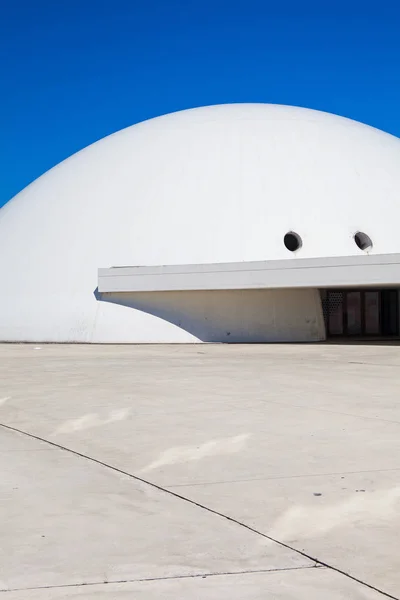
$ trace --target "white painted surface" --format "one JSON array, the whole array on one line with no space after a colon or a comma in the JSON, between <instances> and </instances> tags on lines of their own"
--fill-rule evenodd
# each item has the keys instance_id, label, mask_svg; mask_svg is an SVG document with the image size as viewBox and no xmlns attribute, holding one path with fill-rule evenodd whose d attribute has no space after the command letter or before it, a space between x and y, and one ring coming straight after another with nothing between
<instances>
[{"instance_id":1,"label":"white painted surface","mask_svg":"<svg viewBox=\"0 0 400 600\"><path fill-rule=\"evenodd\" d=\"M130 267L99 269L98 287L99 293L120 292L145 292L187 290L220 290L317 288L379 286L400 286L400 254L376 255L270 261L167 266L143 267Z\"/></svg>"},{"instance_id":2,"label":"white painted surface","mask_svg":"<svg viewBox=\"0 0 400 600\"><path fill-rule=\"evenodd\" d=\"M126 310L133 310L138 318L138 330L136 341L153 343L170 341L165 326L175 327L177 331L173 341L193 341L234 343L291 341L308 342L323 340L325 336L325 329L319 292L312 289L300 290L249 290L141 293L112 293L103 295L101 305L106 307L115 305ZM160 327L152 327L141 333L140 320L145 313L159 321ZM98 325L98 333L101 337L107 333L102 327L107 327L108 322L101 320ZM109 341L130 341L128 331Z\"/></svg>"},{"instance_id":3,"label":"white painted surface","mask_svg":"<svg viewBox=\"0 0 400 600\"><path fill-rule=\"evenodd\" d=\"M399 252L398 234L400 179L400 141L392 136L360 124L328 114L297 108L259 104L218 106L181 112L142 123L113 135L76 154L41 177L0 210L0 269L2 280L0 339L12 341L70 341L93 342L160 340L175 342L195 341L191 335L173 325L145 313L115 305L98 303L94 295L98 267L129 264L147 265L275 260L293 257L283 246L283 235L291 229L301 235L303 246L296 256L305 258L361 254L352 237L358 229L372 237L374 254Z\"/></svg>"}]
</instances>

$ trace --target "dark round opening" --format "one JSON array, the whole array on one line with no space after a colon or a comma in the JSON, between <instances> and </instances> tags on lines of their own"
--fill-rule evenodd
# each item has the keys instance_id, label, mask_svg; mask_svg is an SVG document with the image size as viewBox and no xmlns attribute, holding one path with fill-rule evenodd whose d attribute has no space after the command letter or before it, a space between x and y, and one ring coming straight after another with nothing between
<instances>
[{"instance_id":1,"label":"dark round opening","mask_svg":"<svg viewBox=\"0 0 400 600\"><path fill-rule=\"evenodd\" d=\"M366 233L362 232L357 232L354 236L354 240L356 244L361 250L366 251L371 249L373 245L371 239Z\"/></svg>"},{"instance_id":2,"label":"dark round opening","mask_svg":"<svg viewBox=\"0 0 400 600\"><path fill-rule=\"evenodd\" d=\"M300 237L297 233L293 232L288 232L284 237L284 244L287 249L292 252L294 252L298 250L302 245L302 241Z\"/></svg>"}]
</instances>

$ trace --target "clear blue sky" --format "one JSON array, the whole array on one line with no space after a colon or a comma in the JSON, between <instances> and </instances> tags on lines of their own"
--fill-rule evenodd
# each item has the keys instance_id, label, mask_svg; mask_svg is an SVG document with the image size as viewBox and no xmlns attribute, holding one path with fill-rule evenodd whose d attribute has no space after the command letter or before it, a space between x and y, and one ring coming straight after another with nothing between
<instances>
[{"instance_id":1,"label":"clear blue sky","mask_svg":"<svg viewBox=\"0 0 400 600\"><path fill-rule=\"evenodd\" d=\"M145 119L173 111L201 105L230 102L266 102L298 105L329 111L359 120L400 136L400 0L303 0L74 0L3 0L1 8L0 37L0 158L1 162L0 205L45 171L78 150L110 133Z\"/></svg>"}]
</instances>

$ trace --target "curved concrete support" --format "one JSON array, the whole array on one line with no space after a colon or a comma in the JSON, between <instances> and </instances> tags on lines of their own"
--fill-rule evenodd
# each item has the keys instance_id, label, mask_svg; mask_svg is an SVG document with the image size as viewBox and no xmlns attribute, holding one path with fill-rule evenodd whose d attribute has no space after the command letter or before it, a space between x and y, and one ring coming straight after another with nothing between
<instances>
[{"instance_id":1,"label":"curved concrete support","mask_svg":"<svg viewBox=\"0 0 400 600\"><path fill-rule=\"evenodd\" d=\"M101 294L99 299L105 302L122 305L136 311L147 313L180 329L180 338L176 341L189 342L259 343L264 342L313 342L325 339L325 331L319 291L311 289L282 290L245 290L124 293ZM126 331L128 341L134 337L139 341L148 339L149 331L145 328ZM100 331L100 339L104 340L105 331L102 331L102 318L98 317L95 331ZM168 342L167 338L160 336L154 342ZM152 329L159 331L155 323ZM108 342L114 342L111 336Z\"/></svg>"}]
</instances>

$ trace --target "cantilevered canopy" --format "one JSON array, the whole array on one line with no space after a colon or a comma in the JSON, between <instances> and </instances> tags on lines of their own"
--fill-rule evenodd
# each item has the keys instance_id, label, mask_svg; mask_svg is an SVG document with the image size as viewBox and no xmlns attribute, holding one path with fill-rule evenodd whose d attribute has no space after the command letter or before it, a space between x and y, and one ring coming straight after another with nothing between
<instances>
[{"instance_id":1,"label":"cantilevered canopy","mask_svg":"<svg viewBox=\"0 0 400 600\"><path fill-rule=\"evenodd\" d=\"M100 293L115 292L135 292L201 290L263 289L270 288L323 288L373 286L400 286L400 254L385 255L356 256L250 262L146 267L119 267L99 269L98 282L98 289Z\"/></svg>"}]
</instances>

